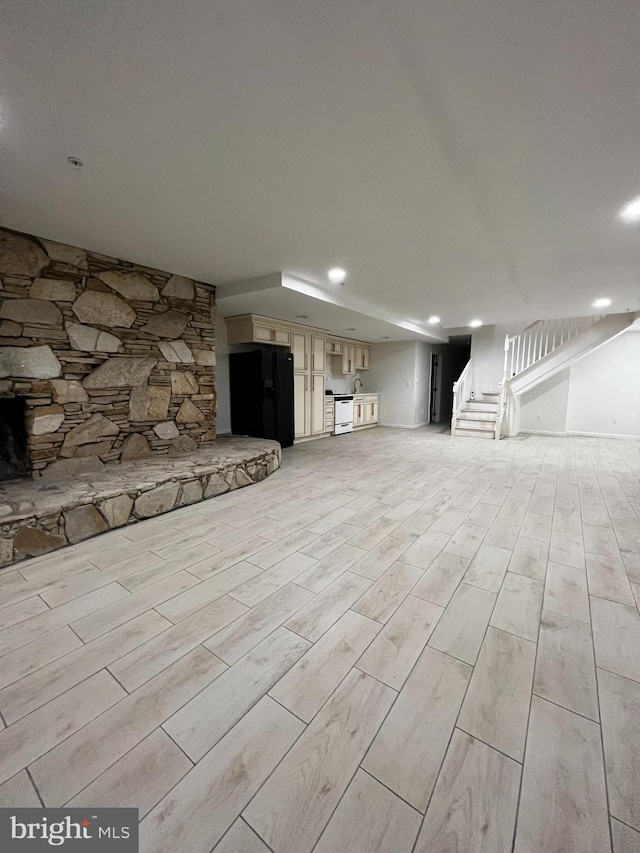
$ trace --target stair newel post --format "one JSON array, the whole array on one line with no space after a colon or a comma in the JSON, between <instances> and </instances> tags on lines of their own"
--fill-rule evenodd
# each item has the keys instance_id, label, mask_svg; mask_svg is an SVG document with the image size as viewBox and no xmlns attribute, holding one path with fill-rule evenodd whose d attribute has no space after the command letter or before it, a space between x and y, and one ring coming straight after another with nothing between
<instances>
[{"instance_id":1,"label":"stair newel post","mask_svg":"<svg viewBox=\"0 0 640 853\"><path fill-rule=\"evenodd\" d=\"M499 440L501 436L502 422L504 414L507 382L508 378L508 371L510 344L510 338L506 334L504 345L504 361L502 381L500 387L500 393L495 428L495 439Z\"/></svg>"},{"instance_id":2,"label":"stair newel post","mask_svg":"<svg viewBox=\"0 0 640 853\"><path fill-rule=\"evenodd\" d=\"M451 433L451 437L455 436L456 432L456 428L458 408L458 383L457 381L453 383L453 401L452 410Z\"/></svg>"}]
</instances>

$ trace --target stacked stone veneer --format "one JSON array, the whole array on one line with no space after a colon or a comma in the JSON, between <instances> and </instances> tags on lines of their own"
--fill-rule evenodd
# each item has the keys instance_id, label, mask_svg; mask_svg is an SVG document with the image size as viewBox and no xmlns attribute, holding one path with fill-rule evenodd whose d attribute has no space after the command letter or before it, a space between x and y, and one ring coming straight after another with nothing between
<instances>
[{"instance_id":1,"label":"stacked stone veneer","mask_svg":"<svg viewBox=\"0 0 640 853\"><path fill-rule=\"evenodd\" d=\"M279 468L281 461L280 445L273 440L226 437L197 451L168 459L157 456L120 465L106 466L99 472L82 474L75 478L51 482L41 479L35 483L24 480L7 481L0 489L0 568L31 557L39 556L67 545L74 545L94 536L113 530L259 482Z\"/></svg>"},{"instance_id":2,"label":"stacked stone veneer","mask_svg":"<svg viewBox=\"0 0 640 853\"><path fill-rule=\"evenodd\" d=\"M215 439L215 391L214 288L190 279L50 241L0 228L0 396L19 396L26 399L29 463L33 476L59 477L93 469L106 462L124 461L193 450Z\"/></svg>"}]
</instances>

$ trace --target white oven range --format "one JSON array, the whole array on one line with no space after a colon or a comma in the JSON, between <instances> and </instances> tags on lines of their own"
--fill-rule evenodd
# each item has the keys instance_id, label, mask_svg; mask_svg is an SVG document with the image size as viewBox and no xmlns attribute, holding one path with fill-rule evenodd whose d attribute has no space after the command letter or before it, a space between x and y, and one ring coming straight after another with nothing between
<instances>
[{"instance_id":1,"label":"white oven range","mask_svg":"<svg viewBox=\"0 0 640 853\"><path fill-rule=\"evenodd\" d=\"M353 395L334 395L334 436L353 431L354 404L353 399Z\"/></svg>"}]
</instances>

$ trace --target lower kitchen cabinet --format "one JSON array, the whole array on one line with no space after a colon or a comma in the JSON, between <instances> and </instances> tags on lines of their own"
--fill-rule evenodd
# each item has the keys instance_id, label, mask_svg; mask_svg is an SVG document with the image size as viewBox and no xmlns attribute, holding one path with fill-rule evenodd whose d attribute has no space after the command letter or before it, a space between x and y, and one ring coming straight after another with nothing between
<instances>
[{"instance_id":1,"label":"lower kitchen cabinet","mask_svg":"<svg viewBox=\"0 0 640 853\"><path fill-rule=\"evenodd\" d=\"M373 426L379 422L379 395L375 394L369 395L354 395L354 429L361 427Z\"/></svg>"},{"instance_id":2,"label":"lower kitchen cabinet","mask_svg":"<svg viewBox=\"0 0 640 853\"><path fill-rule=\"evenodd\" d=\"M299 372L294 374L294 434L296 439L323 434L325 430L325 410L326 400L324 392L325 378L324 374L311 374Z\"/></svg>"},{"instance_id":3,"label":"lower kitchen cabinet","mask_svg":"<svg viewBox=\"0 0 640 853\"><path fill-rule=\"evenodd\" d=\"M329 397L327 403L327 397L325 397L324 413L324 432L333 432L335 415L333 397Z\"/></svg>"},{"instance_id":4,"label":"lower kitchen cabinet","mask_svg":"<svg viewBox=\"0 0 640 853\"><path fill-rule=\"evenodd\" d=\"M301 438L310 434L310 412L311 408L310 404L309 383L308 375L304 373L294 373L294 434L295 438Z\"/></svg>"},{"instance_id":5,"label":"lower kitchen cabinet","mask_svg":"<svg viewBox=\"0 0 640 853\"><path fill-rule=\"evenodd\" d=\"M312 374L311 379L311 434L314 435L322 434L324 431L325 413L324 374Z\"/></svg>"}]
</instances>

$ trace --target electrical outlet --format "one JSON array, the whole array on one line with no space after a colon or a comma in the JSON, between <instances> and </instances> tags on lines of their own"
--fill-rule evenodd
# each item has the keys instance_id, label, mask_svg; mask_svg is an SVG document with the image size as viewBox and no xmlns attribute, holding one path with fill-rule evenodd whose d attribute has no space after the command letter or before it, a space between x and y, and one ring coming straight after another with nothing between
<instances>
[{"instance_id":1,"label":"electrical outlet","mask_svg":"<svg viewBox=\"0 0 640 853\"><path fill-rule=\"evenodd\" d=\"M541 415L539 414L536 415L536 420L539 421L541 421Z\"/></svg>"},{"instance_id":2,"label":"electrical outlet","mask_svg":"<svg viewBox=\"0 0 640 853\"><path fill-rule=\"evenodd\" d=\"M617 417L613 417L612 420L612 424L617 424Z\"/></svg>"}]
</instances>

